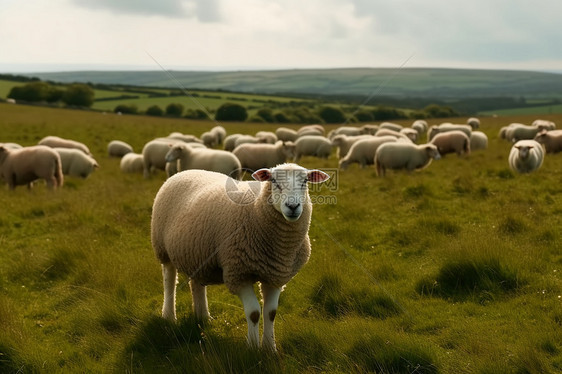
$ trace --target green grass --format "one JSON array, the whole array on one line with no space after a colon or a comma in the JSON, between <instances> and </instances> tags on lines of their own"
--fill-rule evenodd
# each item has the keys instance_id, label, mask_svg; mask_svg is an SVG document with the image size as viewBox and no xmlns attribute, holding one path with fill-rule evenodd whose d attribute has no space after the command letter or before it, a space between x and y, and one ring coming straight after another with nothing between
<instances>
[{"instance_id":1,"label":"green grass","mask_svg":"<svg viewBox=\"0 0 562 374\"><path fill-rule=\"evenodd\" d=\"M62 189L51 193L39 182L32 191L0 189L0 372L100 372L319 373L554 373L562 370L562 224L562 155L548 154L541 169L532 175L516 175L506 166L510 144L497 138L499 128L511 122L531 122L535 117L481 117L482 128L490 138L489 149L461 158L449 155L416 173L389 172L387 178L377 178L373 168L361 170L355 165L337 175L337 182L312 193L336 198L315 206L310 231L312 254L310 261L288 285L281 296L276 327L279 355L271 355L249 349L245 344L246 324L240 301L222 286L209 287L209 305L213 320L201 326L193 317L186 277L179 276L177 325L160 319L162 296L161 271L150 245L150 218L152 201L164 179L163 172L146 181L141 175L124 175L118 169L119 160L106 156L106 143L115 138L131 143L138 153L147 140L176 131L198 135L216 124L212 123L0 104L0 141L32 145L46 135L58 135L86 142L101 166L87 180L67 178ZM253 133L267 125L223 123L228 132ZM302 159L303 166L326 169L338 166L334 156L327 160ZM543 117L562 124L562 115Z\"/></svg>"}]
</instances>

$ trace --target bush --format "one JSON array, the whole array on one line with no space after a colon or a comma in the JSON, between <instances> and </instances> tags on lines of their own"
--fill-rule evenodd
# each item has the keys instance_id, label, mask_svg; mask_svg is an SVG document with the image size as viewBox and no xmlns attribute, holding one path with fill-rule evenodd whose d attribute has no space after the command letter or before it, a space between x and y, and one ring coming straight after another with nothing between
<instances>
[{"instance_id":1,"label":"bush","mask_svg":"<svg viewBox=\"0 0 562 374\"><path fill-rule=\"evenodd\" d=\"M153 116L161 116L165 113L164 112L158 105L153 105L148 108L147 109L145 113L148 115Z\"/></svg>"},{"instance_id":2,"label":"bush","mask_svg":"<svg viewBox=\"0 0 562 374\"><path fill-rule=\"evenodd\" d=\"M208 117L204 110L199 109L188 109L184 117L186 118L193 119L207 119Z\"/></svg>"},{"instance_id":3,"label":"bush","mask_svg":"<svg viewBox=\"0 0 562 374\"><path fill-rule=\"evenodd\" d=\"M407 118L404 112L391 107L379 106L371 112L375 121L383 121L399 119L403 119Z\"/></svg>"},{"instance_id":4,"label":"bush","mask_svg":"<svg viewBox=\"0 0 562 374\"><path fill-rule=\"evenodd\" d=\"M218 108L215 117L216 121L238 121L242 122L247 119L248 115L246 108L238 104L230 103L225 103Z\"/></svg>"},{"instance_id":5,"label":"bush","mask_svg":"<svg viewBox=\"0 0 562 374\"><path fill-rule=\"evenodd\" d=\"M166 115L174 117L180 117L183 113L184 109L183 105L182 105L178 103L170 103L166 108Z\"/></svg>"},{"instance_id":6,"label":"bush","mask_svg":"<svg viewBox=\"0 0 562 374\"><path fill-rule=\"evenodd\" d=\"M268 108L262 108L257 111L257 116L261 117L265 122L269 122L270 123L275 122L275 118L272 109Z\"/></svg>"},{"instance_id":7,"label":"bush","mask_svg":"<svg viewBox=\"0 0 562 374\"><path fill-rule=\"evenodd\" d=\"M318 114L325 123L342 123L346 122L346 117L344 113L341 109L331 106L325 106L320 109Z\"/></svg>"},{"instance_id":8,"label":"bush","mask_svg":"<svg viewBox=\"0 0 562 374\"><path fill-rule=\"evenodd\" d=\"M370 112L366 110L361 110L357 112L354 115L358 122L369 122L374 120L374 115Z\"/></svg>"},{"instance_id":9,"label":"bush","mask_svg":"<svg viewBox=\"0 0 562 374\"><path fill-rule=\"evenodd\" d=\"M68 86L63 94L62 99L63 102L70 106L89 107L93 105L94 99L94 93L93 89L89 86L85 84L73 84Z\"/></svg>"},{"instance_id":10,"label":"bush","mask_svg":"<svg viewBox=\"0 0 562 374\"><path fill-rule=\"evenodd\" d=\"M119 104L121 105L117 105L114 109L114 113L130 114L134 114L138 113L138 109L136 105L132 104L131 105Z\"/></svg>"},{"instance_id":11,"label":"bush","mask_svg":"<svg viewBox=\"0 0 562 374\"><path fill-rule=\"evenodd\" d=\"M37 102L55 102L61 100L64 91L51 86L47 82L38 81L26 84L22 86L16 86L11 89L7 97L15 99L16 101Z\"/></svg>"}]
</instances>

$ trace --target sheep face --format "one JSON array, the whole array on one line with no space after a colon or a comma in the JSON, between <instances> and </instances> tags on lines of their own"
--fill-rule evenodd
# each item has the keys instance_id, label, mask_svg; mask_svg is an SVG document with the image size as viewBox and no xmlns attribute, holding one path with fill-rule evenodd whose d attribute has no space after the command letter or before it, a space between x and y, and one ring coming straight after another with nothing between
<instances>
[{"instance_id":1,"label":"sheep face","mask_svg":"<svg viewBox=\"0 0 562 374\"><path fill-rule=\"evenodd\" d=\"M180 158L184 148L182 145L177 145L170 148L170 149L165 156L166 163L167 162L172 162Z\"/></svg>"},{"instance_id":2,"label":"sheep face","mask_svg":"<svg viewBox=\"0 0 562 374\"><path fill-rule=\"evenodd\" d=\"M426 146L426 151L429 157L435 159L433 160L438 160L442 157L441 156L439 152L438 149L435 145L431 144L427 145Z\"/></svg>"},{"instance_id":3,"label":"sheep face","mask_svg":"<svg viewBox=\"0 0 562 374\"><path fill-rule=\"evenodd\" d=\"M269 181L271 184L271 202L276 210L280 212L287 221L294 222L299 219L303 211L303 205L309 202L307 183L319 183L323 182L329 178L329 175L319 170L308 170L295 164L284 164L271 169L260 169L252 174L253 178L259 181Z\"/></svg>"},{"instance_id":4,"label":"sheep face","mask_svg":"<svg viewBox=\"0 0 562 374\"><path fill-rule=\"evenodd\" d=\"M525 160L528 158L532 148L533 148L533 146L519 145L513 146L518 149L519 153L519 158L523 160Z\"/></svg>"}]
</instances>

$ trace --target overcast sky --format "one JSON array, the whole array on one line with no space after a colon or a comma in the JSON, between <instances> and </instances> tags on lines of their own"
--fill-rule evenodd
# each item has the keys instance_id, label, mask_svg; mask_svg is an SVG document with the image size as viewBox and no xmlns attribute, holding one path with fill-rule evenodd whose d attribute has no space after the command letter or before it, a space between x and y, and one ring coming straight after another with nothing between
<instances>
[{"instance_id":1,"label":"overcast sky","mask_svg":"<svg viewBox=\"0 0 562 374\"><path fill-rule=\"evenodd\" d=\"M149 69L216 70L357 67L441 67L540 70L562 70L562 0L384 0L23 0L0 0L0 72L58 71L84 69Z\"/></svg>"}]
</instances>

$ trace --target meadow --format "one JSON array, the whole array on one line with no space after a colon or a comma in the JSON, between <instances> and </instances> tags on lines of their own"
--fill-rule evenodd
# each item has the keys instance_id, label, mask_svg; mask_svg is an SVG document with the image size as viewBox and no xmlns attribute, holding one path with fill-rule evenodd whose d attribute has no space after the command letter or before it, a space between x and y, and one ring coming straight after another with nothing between
<instances>
[{"instance_id":1,"label":"meadow","mask_svg":"<svg viewBox=\"0 0 562 374\"><path fill-rule=\"evenodd\" d=\"M124 372L129 373L180 372L233 373L556 373L562 370L562 154L548 154L542 168L530 175L516 175L508 169L507 158L511 144L496 137L501 126L514 122L529 123L539 116L481 117L482 129L490 139L489 148L461 158L450 154L416 173L389 172L385 178L378 178L373 168L359 169L356 165L338 173L335 153L327 160L302 158L300 165L329 171L334 175L331 182L311 191L316 201L310 230L312 258L282 293L276 321L277 355L249 349L245 344L246 325L241 302L222 286L210 286L208 293L212 321L203 325L194 320L186 277L180 276L177 302L178 324L167 323L160 316L162 297L161 271L150 244L150 219L152 202L166 175L159 173L149 179L119 172L119 160L106 156L106 144L114 138L128 142L139 153L145 141L177 131L198 136L216 124L209 121L197 121L0 104L0 141L32 145L45 135L58 135L87 143L101 167L86 180L67 177L63 189L49 192L41 182L32 189L0 190L0 373ZM229 133L275 129L275 125L240 123L222 123ZM562 115L542 115L546 119L562 124ZM466 118L447 119L456 123Z\"/></svg>"}]
</instances>

